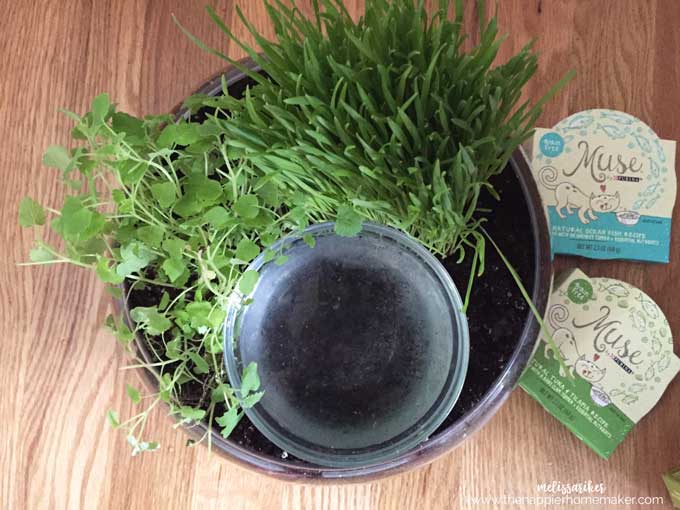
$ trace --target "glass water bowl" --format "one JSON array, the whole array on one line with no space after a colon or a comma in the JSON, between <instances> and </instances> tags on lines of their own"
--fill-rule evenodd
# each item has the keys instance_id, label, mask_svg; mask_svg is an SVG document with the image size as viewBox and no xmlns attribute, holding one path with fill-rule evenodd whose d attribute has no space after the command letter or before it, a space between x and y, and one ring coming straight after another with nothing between
<instances>
[{"instance_id":1,"label":"glass water bowl","mask_svg":"<svg viewBox=\"0 0 680 510\"><path fill-rule=\"evenodd\" d=\"M264 397L254 407L244 410L249 419L272 443L298 458L319 465L333 467L367 466L394 458L427 439L449 414L460 394L466 374L469 351L468 329L459 294L447 272L435 257L414 239L395 229L366 222L354 238L335 235L333 222L310 226L302 234L315 240L311 248L301 235L282 238L270 248L277 254L287 256L285 263L265 262L264 252L248 267L259 272L258 282L250 295L233 294L225 326L225 363L232 387L240 389L243 367L256 361Z\"/></svg>"}]
</instances>

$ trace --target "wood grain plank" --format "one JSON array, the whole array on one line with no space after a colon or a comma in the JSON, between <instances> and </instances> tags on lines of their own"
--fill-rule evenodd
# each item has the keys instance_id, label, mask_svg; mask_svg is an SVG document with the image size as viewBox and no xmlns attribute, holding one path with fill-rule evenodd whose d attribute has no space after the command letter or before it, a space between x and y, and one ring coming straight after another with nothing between
<instances>
[{"instance_id":1,"label":"wood grain plank","mask_svg":"<svg viewBox=\"0 0 680 510\"><path fill-rule=\"evenodd\" d=\"M111 407L130 417L135 412L124 391L126 383L139 386L135 370L121 370L129 361L101 325L110 308L109 299L90 273L69 266L20 268L14 264L26 258L34 234L14 226L19 199L26 194L56 205L64 194L55 174L40 165L43 149L50 143L68 144L69 121L55 112L60 106L82 112L96 93L108 91L121 108L137 115L166 112L204 81L224 67L224 63L195 47L172 23L171 12L193 33L237 59L244 53L224 37L203 12L203 0L56 0L35 2L6 2L0 24L0 61L4 63L0 89L1 138L0 167L4 181L0 190L2 215L0 271L0 319L5 326L0 355L0 386L5 390L0 402L0 508L17 509L257 509L313 509L494 508L470 503L466 496L537 496L536 484L556 480L566 483L589 480L605 483L608 495L665 495L659 474L679 463L680 383L674 381L655 410L639 424L608 462L601 460L521 391L516 391L498 414L463 446L421 469L373 483L337 486L292 485L264 478L225 461L202 447L186 448L186 435L173 429L161 409L151 414L147 434L162 443L161 451L131 459L125 439L105 425L105 412ZM498 3L501 31L511 34L500 53L503 60L535 36L542 56L535 80L527 87L526 96L535 98L569 69L578 69L578 78L546 108L540 124L548 126L570 113L598 105L626 110L650 123L663 138L680 139L680 116L674 113L680 103L680 33L680 3L674 0L515 0ZM680 281L680 226L675 218L671 264L661 265L559 258L555 268L579 266L593 276L613 276L643 287L667 312L679 351L680 315L675 312ZM237 3L258 28L272 33L259 2L226 0L214 6L238 36L252 43L252 38L237 21L234 8ZM351 0L348 8L356 16L364 2ZM465 21L476 21L470 7Z\"/></svg>"}]
</instances>

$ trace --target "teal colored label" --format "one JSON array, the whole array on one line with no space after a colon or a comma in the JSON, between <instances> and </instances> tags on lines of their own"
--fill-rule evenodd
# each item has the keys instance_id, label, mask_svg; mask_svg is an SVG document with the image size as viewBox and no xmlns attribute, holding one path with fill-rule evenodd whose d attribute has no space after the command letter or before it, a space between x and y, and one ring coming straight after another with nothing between
<instances>
[{"instance_id":1,"label":"teal colored label","mask_svg":"<svg viewBox=\"0 0 680 510\"><path fill-rule=\"evenodd\" d=\"M571 254L600 259L628 259L667 263L669 258L671 222L670 218L650 216L639 216L639 218L622 218L615 213L597 213L597 219L583 225L577 214L559 216L554 206L548 206L550 220L552 248L555 253ZM626 224L621 221L634 222L634 224Z\"/></svg>"},{"instance_id":2,"label":"teal colored label","mask_svg":"<svg viewBox=\"0 0 680 510\"><path fill-rule=\"evenodd\" d=\"M546 344L542 341L533 359L520 380L520 386L581 440L603 458L608 459L614 450L633 427L635 423L613 404L602 405L594 400L594 386L577 375L572 379L560 376L559 362L553 357L546 357Z\"/></svg>"},{"instance_id":3,"label":"teal colored label","mask_svg":"<svg viewBox=\"0 0 680 510\"><path fill-rule=\"evenodd\" d=\"M550 217L553 227L552 249L555 254L569 254L602 259L620 258L656 262L669 262L670 226L677 188L675 168L675 142L660 139L654 131L642 121L624 112L602 109L594 109L576 113L562 120L550 130L537 128L534 135L532 170L544 205L550 208Z\"/></svg>"},{"instance_id":4,"label":"teal colored label","mask_svg":"<svg viewBox=\"0 0 680 510\"><path fill-rule=\"evenodd\" d=\"M548 132L540 138L539 144L541 153L547 157L550 158L558 157L564 150L565 141L558 133L552 132Z\"/></svg>"}]
</instances>

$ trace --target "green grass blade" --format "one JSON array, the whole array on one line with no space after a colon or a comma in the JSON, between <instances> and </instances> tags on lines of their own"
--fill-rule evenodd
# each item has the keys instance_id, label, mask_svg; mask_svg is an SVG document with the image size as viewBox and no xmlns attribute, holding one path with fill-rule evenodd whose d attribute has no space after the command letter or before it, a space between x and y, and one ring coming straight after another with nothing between
<instances>
[{"instance_id":1,"label":"green grass blade","mask_svg":"<svg viewBox=\"0 0 680 510\"><path fill-rule=\"evenodd\" d=\"M493 246L512 276L517 286L528 305L532 313L539 324L541 330L554 353L555 357L558 361L562 370L567 374L569 378L573 378L570 371L566 365L559 349L555 342L553 337L546 325L541 314L537 309L527 291L521 281L521 278L505 256L502 251L485 229L481 226L481 230L489 241Z\"/></svg>"}]
</instances>

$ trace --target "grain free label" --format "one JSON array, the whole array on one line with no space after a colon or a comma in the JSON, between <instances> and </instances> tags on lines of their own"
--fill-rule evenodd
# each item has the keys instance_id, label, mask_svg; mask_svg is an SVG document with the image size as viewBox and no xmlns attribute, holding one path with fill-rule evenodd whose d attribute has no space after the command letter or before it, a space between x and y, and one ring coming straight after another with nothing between
<instances>
[{"instance_id":1,"label":"grain free label","mask_svg":"<svg viewBox=\"0 0 680 510\"><path fill-rule=\"evenodd\" d=\"M520 385L553 415L601 456L607 459L635 424L655 406L667 386L680 369L680 359L674 354L671 332L664 314L652 299L637 288L616 280L604 278L590 278L578 269L562 276L552 294L546 318L546 324L564 361L564 368L557 360L554 352L545 340L541 340L538 350L520 381Z\"/></svg>"},{"instance_id":2,"label":"grain free label","mask_svg":"<svg viewBox=\"0 0 680 510\"><path fill-rule=\"evenodd\" d=\"M580 112L561 121L551 130L537 129L534 136L533 159L533 172L549 216L553 249L554 253L571 254L604 259L619 258L661 262L669 261L671 218L676 195L675 154L675 142L660 140L653 130L637 118L622 112L601 109Z\"/></svg>"}]
</instances>

